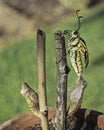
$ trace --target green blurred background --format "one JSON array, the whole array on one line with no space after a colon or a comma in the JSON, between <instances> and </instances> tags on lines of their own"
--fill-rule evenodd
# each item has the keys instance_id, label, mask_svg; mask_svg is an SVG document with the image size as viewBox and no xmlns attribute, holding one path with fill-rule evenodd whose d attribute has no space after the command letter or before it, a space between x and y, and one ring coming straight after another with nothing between
<instances>
[{"instance_id":1,"label":"green blurred background","mask_svg":"<svg viewBox=\"0 0 104 130\"><path fill-rule=\"evenodd\" d=\"M104 2L96 0L71 0L70 2L67 0L37 0L39 1L33 0L29 1L29 0L24 1L16 0L2 0L0 3L0 15L1 19L0 24L0 125L7 120L29 111L28 105L25 101L24 97L20 94L21 84L25 81L29 83L31 87L37 91L37 83L36 48L36 32L37 28L42 28L46 33L47 38L46 41L47 42L46 47L46 52L47 84L48 106L55 106L56 92L56 73L55 56L54 33L57 30L64 30L69 29L74 30L77 26L77 22L75 14L75 9L81 9L80 14L84 17L81 21L81 26L80 33L81 37L85 40L89 50L90 62L88 68L84 70L84 78L88 81L88 86L85 92L84 98L82 106L83 107L99 111L104 112L104 51ZM67 57L69 66L70 66L71 70L68 81L68 104L70 103L69 98L69 92L77 77L73 69L70 64L69 57Z\"/></svg>"}]
</instances>

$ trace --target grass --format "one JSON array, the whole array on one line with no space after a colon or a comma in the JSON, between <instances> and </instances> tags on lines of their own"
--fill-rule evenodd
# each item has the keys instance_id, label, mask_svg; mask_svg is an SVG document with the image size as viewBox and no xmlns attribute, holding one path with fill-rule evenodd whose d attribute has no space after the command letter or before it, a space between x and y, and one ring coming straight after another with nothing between
<instances>
[{"instance_id":1,"label":"grass","mask_svg":"<svg viewBox=\"0 0 104 130\"><path fill-rule=\"evenodd\" d=\"M20 114L29 111L28 105L26 103L24 99L25 98L20 95L20 89L22 82L26 81L27 82L35 89L37 90L37 77L36 56L36 41L35 36L31 38L23 39L22 41L18 41L16 44L12 45L7 48L3 50L0 50L0 104L0 123L2 123L7 120ZM87 69L85 70L84 68L84 76L88 83L88 86L85 92L84 99L82 106L83 107L85 107L93 109L104 112L104 83L103 85L104 77L104 35L103 37L104 31L103 29L104 25L104 18L103 14L104 14L103 8L96 9L98 10L93 10L89 13L86 13L86 18L82 20L82 27L80 31L81 36L83 37L87 44L89 51L90 59L90 63ZM55 99L56 91L55 93L56 87L55 89L56 81L55 60L55 50L54 39L53 35L56 30L59 29L63 30L69 28L74 29L76 25L76 23L75 19L72 19L72 21L62 24L58 24L47 29L45 31L47 35L46 56L47 79L48 106L55 106ZM76 79L76 75L72 68L70 64L69 58L68 57L68 62L71 69L68 82L68 91L70 91L72 85L75 81Z\"/></svg>"}]
</instances>

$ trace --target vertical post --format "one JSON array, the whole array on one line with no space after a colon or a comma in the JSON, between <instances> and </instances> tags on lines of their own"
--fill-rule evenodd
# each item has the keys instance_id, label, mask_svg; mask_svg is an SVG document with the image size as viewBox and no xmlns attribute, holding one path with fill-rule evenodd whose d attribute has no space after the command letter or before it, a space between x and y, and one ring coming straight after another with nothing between
<instances>
[{"instance_id":1,"label":"vertical post","mask_svg":"<svg viewBox=\"0 0 104 130\"><path fill-rule=\"evenodd\" d=\"M46 68L45 61L45 43L46 37L45 32L41 31L43 30L38 29L37 32L37 61L38 77L38 89L39 103L41 118L41 120L42 130L48 130L48 116L47 103L46 88L46 70L45 66Z\"/></svg>"},{"instance_id":2,"label":"vertical post","mask_svg":"<svg viewBox=\"0 0 104 130\"><path fill-rule=\"evenodd\" d=\"M56 108L55 123L55 130L66 130L66 117L67 101L67 78L69 70L68 65L67 67L66 53L65 44L65 40L63 35L61 31L57 31L54 35L55 39L56 56L56 60L57 74L57 97Z\"/></svg>"}]
</instances>

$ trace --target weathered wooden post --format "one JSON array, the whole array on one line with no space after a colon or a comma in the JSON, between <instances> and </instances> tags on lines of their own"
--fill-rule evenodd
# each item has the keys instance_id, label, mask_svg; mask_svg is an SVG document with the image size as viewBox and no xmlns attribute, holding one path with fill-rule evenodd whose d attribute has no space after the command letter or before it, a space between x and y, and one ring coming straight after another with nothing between
<instances>
[{"instance_id":1,"label":"weathered wooden post","mask_svg":"<svg viewBox=\"0 0 104 130\"><path fill-rule=\"evenodd\" d=\"M55 129L58 130L66 130L66 118L67 102L67 80L69 69L67 65L67 61L65 55L66 57L65 41L64 37L61 31L57 31L54 35L55 39L56 57L56 61L57 73L57 95L56 108L55 123Z\"/></svg>"}]
</instances>

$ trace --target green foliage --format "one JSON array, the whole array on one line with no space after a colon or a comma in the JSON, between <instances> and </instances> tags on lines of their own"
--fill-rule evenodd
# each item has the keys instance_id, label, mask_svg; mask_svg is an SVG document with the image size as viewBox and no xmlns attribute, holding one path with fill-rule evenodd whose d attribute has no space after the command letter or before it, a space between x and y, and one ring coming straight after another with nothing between
<instances>
[{"instance_id":1,"label":"green foliage","mask_svg":"<svg viewBox=\"0 0 104 130\"><path fill-rule=\"evenodd\" d=\"M0 123L4 122L5 121L22 113L29 111L28 105L26 103L24 97L23 98L20 94L21 83L25 81L29 83L32 88L37 90L37 76L36 55L36 39L34 38L30 38L28 39L24 39L21 41L19 41L15 44L5 49L0 51L0 105ZM104 25L104 15L103 17L104 12L102 8L98 10L93 12L89 14L86 14L86 18L82 20L82 26L80 32L81 36L85 40L89 50L90 58L90 63L87 69L84 69L84 76L88 83L88 86L85 92L83 106L88 108L95 109L99 111L104 111L104 83L103 85L104 77L104 45L103 47L104 41L104 35L103 37L104 31L103 27ZM55 105L56 85L56 75L55 54L54 35L53 37L54 32L58 29L64 30L69 28L70 29L75 28L76 24L75 18L73 23L73 21L63 24L59 24L49 28L49 29L45 30L47 36L46 55L47 80L48 105L50 106ZM76 74L70 64L69 57L67 57L68 59L68 63L71 69L71 71L69 75L68 86L68 90L70 90L73 83L75 82L76 78ZM69 95L68 93L68 97L69 99Z\"/></svg>"}]
</instances>

